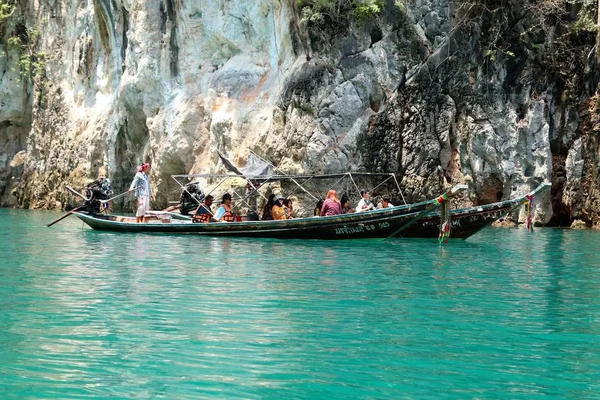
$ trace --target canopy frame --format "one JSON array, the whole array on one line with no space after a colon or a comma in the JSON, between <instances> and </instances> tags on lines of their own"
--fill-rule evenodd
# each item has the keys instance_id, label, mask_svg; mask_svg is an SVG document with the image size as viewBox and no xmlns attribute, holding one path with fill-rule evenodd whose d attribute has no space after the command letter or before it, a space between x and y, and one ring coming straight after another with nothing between
<instances>
[{"instance_id":1,"label":"canopy frame","mask_svg":"<svg viewBox=\"0 0 600 400\"><path fill-rule=\"evenodd\" d=\"M282 171L272 163L249 149L250 153L260 160L269 165L273 168L274 173L269 175L245 175L219 152L220 157L233 167L233 172L227 173L181 174L171 176L184 191L188 192L184 184L180 183L179 179L220 179L217 185L213 187L205 196L209 195L229 179L244 179L247 183L247 188L253 188L244 196L240 195L236 190L232 189L236 197L236 200L240 200L244 205L258 214L259 210L255 208L246 201L251 195L255 193L261 196L265 201L269 200L258 190L270 182L279 181L290 181L297 186L288 196L290 196L300 190L304 192L314 200L318 201L326 196L317 192L317 196L304 186L309 182L314 186L314 181L321 179L332 179L339 178L329 187L334 187L345 179L349 179L355 189L358 196L360 196L360 190L356 182L355 177L387 177L376 186L369 190L371 192L393 179L399 194L404 204L407 204L399 184L396 174L390 173L348 172L328 174L304 174L290 175ZM346 184L346 192L348 189L348 184Z\"/></svg>"}]
</instances>

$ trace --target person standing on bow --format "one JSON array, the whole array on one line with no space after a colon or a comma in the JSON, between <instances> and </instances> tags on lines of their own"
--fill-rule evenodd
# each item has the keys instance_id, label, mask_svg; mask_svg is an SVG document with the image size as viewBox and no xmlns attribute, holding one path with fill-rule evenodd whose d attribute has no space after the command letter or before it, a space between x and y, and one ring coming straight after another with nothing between
<instances>
[{"instance_id":1,"label":"person standing on bow","mask_svg":"<svg viewBox=\"0 0 600 400\"><path fill-rule=\"evenodd\" d=\"M231 206L232 198L229 193L225 193L222 198L222 202L215 215L215 219L220 222L234 222L234 216L231 210Z\"/></svg>"},{"instance_id":2,"label":"person standing on bow","mask_svg":"<svg viewBox=\"0 0 600 400\"><path fill-rule=\"evenodd\" d=\"M151 194L149 173L151 166L149 163L143 163L138 169L129 189L129 193L135 190L135 195L137 199L136 222L138 223L145 222L145 216L150 207Z\"/></svg>"}]
</instances>

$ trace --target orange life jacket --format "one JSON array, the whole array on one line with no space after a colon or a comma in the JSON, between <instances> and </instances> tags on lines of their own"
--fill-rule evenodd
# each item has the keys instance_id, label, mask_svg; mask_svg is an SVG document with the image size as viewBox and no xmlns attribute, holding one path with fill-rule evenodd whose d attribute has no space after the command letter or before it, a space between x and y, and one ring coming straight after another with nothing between
<instances>
[{"instance_id":1,"label":"orange life jacket","mask_svg":"<svg viewBox=\"0 0 600 400\"><path fill-rule=\"evenodd\" d=\"M224 221L229 222L233 222L234 220L234 216L232 212L231 213L231 209L230 205L222 204L221 204L225 209L226 211L222 217L220 218Z\"/></svg>"},{"instance_id":2,"label":"orange life jacket","mask_svg":"<svg viewBox=\"0 0 600 400\"><path fill-rule=\"evenodd\" d=\"M205 212L205 213L200 214L196 214L194 217L194 222L207 223L208 221L209 223L212 216L210 213Z\"/></svg>"},{"instance_id":3,"label":"orange life jacket","mask_svg":"<svg viewBox=\"0 0 600 400\"><path fill-rule=\"evenodd\" d=\"M283 206L280 206L276 204L276 205L273 206L271 213L274 220L278 220L287 219L286 214L285 216L285 211Z\"/></svg>"},{"instance_id":4,"label":"orange life jacket","mask_svg":"<svg viewBox=\"0 0 600 400\"><path fill-rule=\"evenodd\" d=\"M210 221L213 216L211 212L210 213L210 208L203 203L198 208L195 215L193 217L192 221L195 222L203 223L210 222Z\"/></svg>"}]
</instances>

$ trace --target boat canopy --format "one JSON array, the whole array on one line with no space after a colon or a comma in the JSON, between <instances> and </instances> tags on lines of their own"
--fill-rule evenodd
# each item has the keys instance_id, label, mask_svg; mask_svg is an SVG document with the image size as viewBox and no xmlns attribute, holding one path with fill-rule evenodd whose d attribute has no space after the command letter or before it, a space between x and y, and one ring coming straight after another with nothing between
<instances>
[{"instance_id":1,"label":"boat canopy","mask_svg":"<svg viewBox=\"0 0 600 400\"><path fill-rule=\"evenodd\" d=\"M250 152L247 159L246 166L239 168L237 167L220 152L218 152L220 158L226 168L230 171L240 176L267 177L271 176L275 174L276 167L267 161L261 158L254 153Z\"/></svg>"},{"instance_id":2,"label":"boat canopy","mask_svg":"<svg viewBox=\"0 0 600 400\"><path fill-rule=\"evenodd\" d=\"M207 196L227 181L243 179L246 183L247 189L245 194L241 194L232 189L235 199L242 202L251 209L258 212L256 204L252 205L247 202L248 198L259 196L266 200L268 199L258 190L267 184L279 181L286 181L291 182L296 186L293 190L285 195L289 197L301 191L316 201L324 198L324 194L312 184L318 180L331 180L330 188L334 188L346 181L348 187L352 187L358 198L361 190L357 184L357 180L367 178L376 179L379 183L373 187L367 187L363 189L373 192L384 185L393 184L403 204L407 204L399 184L396 174L388 173L350 172L327 174L299 174L291 175L283 173L273 164L250 151L247 162L245 167L237 167L219 151L219 156L229 173L185 174L171 175L183 191L187 191L187 184L194 181L218 179L218 183L209 191L204 190ZM312 191L308 186L313 186Z\"/></svg>"}]
</instances>

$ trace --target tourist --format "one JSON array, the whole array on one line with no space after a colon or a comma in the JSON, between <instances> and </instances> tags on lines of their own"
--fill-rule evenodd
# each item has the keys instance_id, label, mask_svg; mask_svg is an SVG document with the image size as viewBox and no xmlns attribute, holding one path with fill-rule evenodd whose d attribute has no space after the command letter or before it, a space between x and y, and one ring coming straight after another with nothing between
<instances>
[{"instance_id":1,"label":"tourist","mask_svg":"<svg viewBox=\"0 0 600 400\"><path fill-rule=\"evenodd\" d=\"M272 212L272 208L275 204L275 194L271 194L268 199L266 204L264 205L261 219L264 220L273 220Z\"/></svg>"},{"instance_id":2,"label":"tourist","mask_svg":"<svg viewBox=\"0 0 600 400\"><path fill-rule=\"evenodd\" d=\"M343 196L342 194L341 202L342 208L343 213L354 213L355 211L351 206L349 198L347 194L345 192Z\"/></svg>"},{"instance_id":3,"label":"tourist","mask_svg":"<svg viewBox=\"0 0 600 400\"><path fill-rule=\"evenodd\" d=\"M382 198L381 202L378 203L377 208L378 209L389 208L394 207L394 205L390 203L390 199L389 195L383 195Z\"/></svg>"},{"instance_id":4,"label":"tourist","mask_svg":"<svg viewBox=\"0 0 600 400\"><path fill-rule=\"evenodd\" d=\"M320 216L321 209L323 205L324 201L323 199L319 199L316 204L313 215L316 216Z\"/></svg>"},{"instance_id":5,"label":"tourist","mask_svg":"<svg viewBox=\"0 0 600 400\"><path fill-rule=\"evenodd\" d=\"M293 203L291 199L287 198L283 200L283 206L286 219L292 219L293 217Z\"/></svg>"},{"instance_id":6,"label":"tourist","mask_svg":"<svg viewBox=\"0 0 600 400\"><path fill-rule=\"evenodd\" d=\"M138 169L136 174L129 188L129 192L135 191L135 195L137 199L136 219L136 223L146 222L145 216L150 208L150 204L151 194L149 173L151 166L149 163L143 163Z\"/></svg>"},{"instance_id":7,"label":"tourist","mask_svg":"<svg viewBox=\"0 0 600 400\"><path fill-rule=\"evenodd\" d=\"M320 216L330 216L342 214L342 208L339 200L337 196L337 192L332 189L328 191L327 195L320 212Z\"/></svg>"},{"instance_id":8,"label":"tourist","mask_svg":"<svg viewBox=\"0 0 600 400\"><path fill-rule=\"evenodd\" d=\"M370 199L370 192L366 190L361 190L361 193L360 191L362 197L358 204L356 208L356 212L362 212L372 210L374 209L374 205Z\"/></svg>"},{"instance_id":9,"label":"tourist","mask_svg":"<svg viewBox=\"0 0 600 400\"><path fill-rule=\"evenodd\" d=\"M213 202L213 195L207 195L204 200L196 210L192 220L192 222L206 223L212 220L214 221L211 207Z\"/></svg>"},{"instance_id":10,"label":"tourist","mask_svg":"<svg viewBox=\"0 0 600 400\"><path fill-rule=\"evenodd\" d=\"M281 194L276 196L276 200L274 205L272 208L272 214L273 220L280 220L287 219L283 204L284 198Z\"/></svg>"},{"instance_id":11,"label":"tourist","mask_svg":"<svg viewBox=\"0 0 600 400\"><path fill-rule=\"evenodd\" d=\"M222 202L215 215L215 219L220 222L234 222L234 216L231 210L231 206L232 198L229 193L225 193L222 198Z\"/></svg>"}]
</instances>

